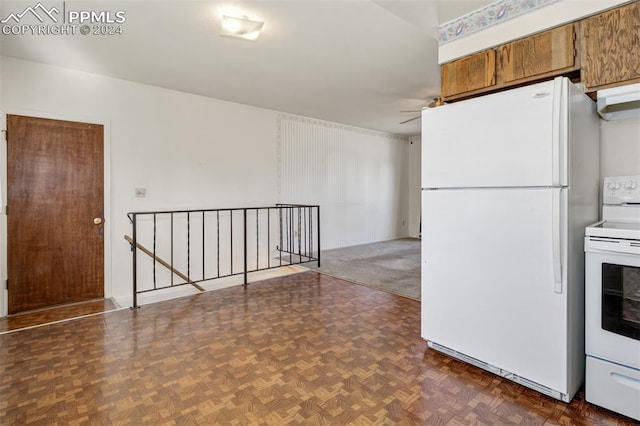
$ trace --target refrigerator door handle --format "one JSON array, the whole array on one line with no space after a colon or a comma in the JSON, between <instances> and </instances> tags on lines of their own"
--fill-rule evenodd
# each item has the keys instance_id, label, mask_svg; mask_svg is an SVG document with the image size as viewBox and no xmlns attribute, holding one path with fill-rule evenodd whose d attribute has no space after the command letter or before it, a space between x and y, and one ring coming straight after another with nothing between
<instances>
[{"instance_id":1,"label":"refrigerator door handle","mask_svg":"<svg viewBox=\"0 0 640 426\"><path fill-rule=\"evenodd\" d=\"M554 284L554 292L560 294L563 292L562 255L562 223L563 219L562 214L562 194L563 188L552 188L552 252L553 262Z\"/></svg>"},{"instance_id":2,"label":"refrigerator door handle","mask_svg":"<svg viewBox=\"0 0 640 426\"><path fill-rule=\"evenodd\" d=\"M565 142L563 134L563 129L566 125L566 114L568 113L565 106L566 102L564 101L565 95L565 87L567 87L566 79L559 77L554 80L553 91L552 118L552 186L560 186L566 183L561 181L564 174L563 166L564 156L564 146Z\"/></svg>"}]
</instances>

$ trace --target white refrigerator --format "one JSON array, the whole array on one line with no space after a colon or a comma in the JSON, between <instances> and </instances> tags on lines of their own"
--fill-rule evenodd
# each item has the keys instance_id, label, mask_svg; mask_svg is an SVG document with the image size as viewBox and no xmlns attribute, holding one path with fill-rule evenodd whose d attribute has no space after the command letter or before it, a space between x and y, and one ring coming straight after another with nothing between
<instances>
[{"instance_id":1,"label":"white refrigerator","mask_svg":"<svg viewBox=\"0 0 640 426\"><path fill-rule=\"evenodd\" d=\"M583 242L585 226L598 219L599 157L599 121L595 112L595 103L565 77L550 81L425 110L422 119L422 336L432 348L495 373L563 401L569 402L582 383L584 375L584 263Z\"/></svg>"}]
</instances>

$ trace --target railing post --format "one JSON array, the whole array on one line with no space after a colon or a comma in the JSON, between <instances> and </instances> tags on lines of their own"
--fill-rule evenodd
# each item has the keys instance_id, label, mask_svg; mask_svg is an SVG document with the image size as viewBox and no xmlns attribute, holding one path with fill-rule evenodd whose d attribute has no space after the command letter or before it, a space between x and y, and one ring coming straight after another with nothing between
<instances>
[{"instance_id":1,"label":"railing post","mask_svg":"<svg viewBox=\"0 0 640 426\"><path fill-rule=\"evenodd\" d=\"M321 245L320 241L321 237L320 232L320 207L318 204L317 209L317 247L318 251L317 262L318 267L322 266L321 265Z\"/></svg>"},{"instance_id":2,"label":"railing post","mask_svg":"<svg viewBox=\"0 0 640 426\"><path fill-rule=\"evenodd\" d=\"M298 212L298 248L299 262L302 262L302 246L301 242L302 232L302 221L301 208L299 207L297 208Z\"/></svg>"},{"instance_id":3,"label":"railing post","mask_svg":"<svg viewBox=\"0 0 640 426\"><path fill-rule=\"evenodd\" d=\"M243 209L243 216L244 238L244 243L243 252L244 258L243 263L244 261L244 285L246 286L248 282L247 277L247 268L248 270L247 263L247 208Z\"/></svg>"},{"instance_id":4,"label":"railing post","mask_svg":"<svg viewBox=\"0 0 640 426\"><path fill-rule=\"evenodd\" d=\"M133 274L133 304L132 309L138 308L137 301L137 214L133 212L132 217L132 228L133 226L132 235L132 252Z\"/></svg>"}]
</instances>

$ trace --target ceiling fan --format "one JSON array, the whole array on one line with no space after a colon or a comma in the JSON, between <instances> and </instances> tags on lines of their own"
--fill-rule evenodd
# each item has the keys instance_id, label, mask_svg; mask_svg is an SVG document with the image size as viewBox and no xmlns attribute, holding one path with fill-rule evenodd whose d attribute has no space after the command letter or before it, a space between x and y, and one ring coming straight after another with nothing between
<instances>
[{"instance_id":1,"label":"ceiling fan","mask_svg":"<svg viewBox=\"0 0 640 426\"><path fill-rule=\"evenodd\" d=\"M428 104L426 107L431 108L443 105L444 103L440 97L436 97L438 98L433 98L433 101ZM398 124L404 124L418 119L421 118L421 114L417 116L401 122ZM404 111L399 111L404 113L407 112L420 112L423 110L402 110Z\"/></svg>"}]
</instances>

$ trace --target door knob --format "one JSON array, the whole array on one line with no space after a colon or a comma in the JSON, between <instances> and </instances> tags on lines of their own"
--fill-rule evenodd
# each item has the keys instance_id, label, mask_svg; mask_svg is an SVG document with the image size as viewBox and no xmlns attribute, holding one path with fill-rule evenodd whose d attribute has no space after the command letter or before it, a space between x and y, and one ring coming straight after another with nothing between
<instances>
[{"instance_id":1,"label":"door knob","mask_svg":"<svg viewBox=\"0 0 640 426\"><path fill-rule=\"evenodd\" d=\"M98 217L97 217L93 219L93 223L96 225L100 225L103 221L103 219Z\"/></svg>"}]
</instances>

